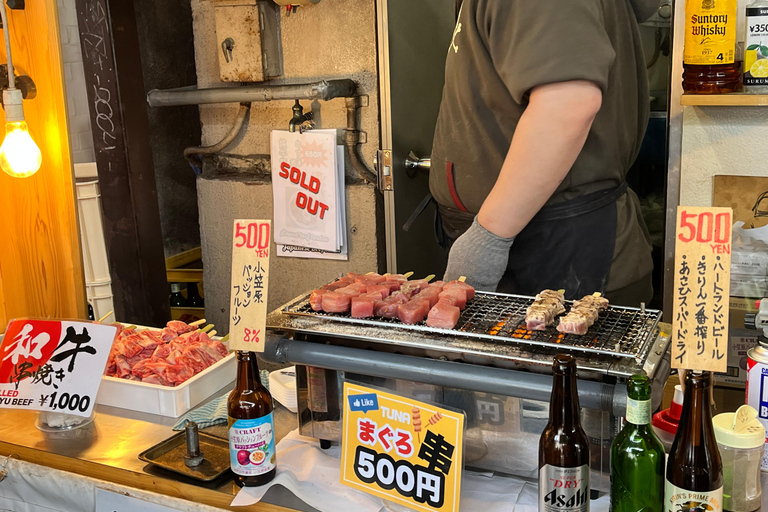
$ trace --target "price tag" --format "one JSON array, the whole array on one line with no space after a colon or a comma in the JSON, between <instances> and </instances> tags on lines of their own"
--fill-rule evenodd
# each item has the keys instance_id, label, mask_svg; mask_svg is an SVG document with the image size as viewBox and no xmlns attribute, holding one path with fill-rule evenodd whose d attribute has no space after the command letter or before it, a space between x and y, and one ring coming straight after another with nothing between
<instances>
[{"instance_id":1,"label":"price tag","mask_svg":"<svg viewBox=\"0 0 768 512\"><path fill-rule=\"evenodd\" d=\"M239 219L234 221L232 263L229 344L229 349L259 352L263 352L266 326L269 261L271 234L271 220L247 220Z\"/></svg>"},{"instance_id":2,"label":"price tag","mask_svg":"<svg viewBox=\"0 0 768 512\"><path fill-rule=\"evenodd\" d=\"M727 370L731 243L732 210L728 208L681 207L677 212L674 277L675 283L673 310L672 366L677 368L723 372Z\"/></svg>"},{"instance_id":3,"label":"price tag","mask_svg":"<svg viewBox=\"0 0 768 512\"><path fill-rule=\"evenodd\" d=\"M341 480L343 484L404 505L413 510L428 511L458 511L463 465L463 440L464 414L389 393L345 382L343 395L344 399Z\"/></svg>"},{"instance_id":4,"label":"price tag","mask_svg":"<svg viewBox=\"0 0 768 512\"><path fill-rule=\"evenodd\" d=\"M117 327L113 325L73 321L18 319L10 322L0 348L0 407L55 412L87 417L91 414L109 353L117 333Z\"/></svg>"}]
</instances>

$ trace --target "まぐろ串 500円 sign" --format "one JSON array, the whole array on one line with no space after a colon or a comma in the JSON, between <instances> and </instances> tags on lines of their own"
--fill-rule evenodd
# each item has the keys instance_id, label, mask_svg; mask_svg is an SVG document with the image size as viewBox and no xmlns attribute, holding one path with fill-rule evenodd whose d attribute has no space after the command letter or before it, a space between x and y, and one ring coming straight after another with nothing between
<instances>
[{"instance_id":1,"label":"\u307e\u3050\u308d\u4e32 500\u5186 sign","mask_svg":"<svg viewBox=\"0 0 768 512\"><path fill-rule=\"evenodd\" d=\"M462 471L464 414L377 390L344 382L344 412L341 483L386 499L401 503L413 509L427 511L458 511Z\"/></svg>"}]
</instances>

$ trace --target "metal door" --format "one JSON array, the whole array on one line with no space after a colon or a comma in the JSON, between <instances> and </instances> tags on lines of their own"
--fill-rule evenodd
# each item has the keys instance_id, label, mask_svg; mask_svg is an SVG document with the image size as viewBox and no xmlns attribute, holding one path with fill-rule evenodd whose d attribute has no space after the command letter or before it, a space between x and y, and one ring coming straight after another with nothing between
<instances>
[{"instance_id":1,"label":"metal door","mask_svg":"<svg viewBox=\"0 0 768 512\"><path fill-rule=\"evenodd\" d=\"M455 23L455 3L445 0L378 0L377 5L382 150L391 152L390 168L392 179L392 190L384 192L387 259L387 269L391 272L414 271L416 276L431 274L442 276L448 255L436 242L434 230L435 207L431 206L413 223L408 231L402 229L408 218L429 192L427 170L407 171L404 161L411 151L419 157L430 157L434 131L444 82L444 66ZM379 165L385 164L380 153Z\"/></svg>"}]
</instances>

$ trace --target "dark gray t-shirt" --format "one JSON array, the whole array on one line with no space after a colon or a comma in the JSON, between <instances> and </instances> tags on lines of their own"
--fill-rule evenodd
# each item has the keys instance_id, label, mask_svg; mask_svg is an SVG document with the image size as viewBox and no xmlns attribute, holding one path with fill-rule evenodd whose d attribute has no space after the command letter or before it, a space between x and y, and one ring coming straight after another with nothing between
<instances>
[{"instance_id":1,"label":"dark gray t-shirt","mask_svg":"<svg viewBox=\"0 0 768 512\"><path fill-rule=\"evenodd\" d=\"M649 100L644 58L635 14L629 0L464 0L446 61L446 78L433 146L430 185L431 193L441 205L456 208L448 186L446 163L452 162L456 193L470 213L477 213L496 181L518 122L526 107L530 90L539 85L576 80L595 82L603 92L602 106L593 123L583 149L567 176L550 199L549 204L570 199L602 189L615 187L623 181L640 148L648 118ZM641 255L626 263L637 267L619 276L612 267L610 288L615 289L651 272L650 249L634 193L616 203L619 207L616 255L642 249Z\"/></svg>"}]
</instances>

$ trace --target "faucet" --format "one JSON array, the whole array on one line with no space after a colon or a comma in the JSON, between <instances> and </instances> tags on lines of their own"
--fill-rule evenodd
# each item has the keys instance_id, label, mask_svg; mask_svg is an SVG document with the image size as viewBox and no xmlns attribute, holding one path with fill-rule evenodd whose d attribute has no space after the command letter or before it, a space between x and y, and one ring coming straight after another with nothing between
<instances>
[{"instance_id":1,"label":"faucet","mask_svg":"<svg viewBox=\"0 0 768 512\"><path fill-rule=\"evenodd\" d=\"M306 113L303 112L303 108L300 103L298 99L296 99L292 109L294 115L293 116L289 123L289 132L295 132L297 126L301 126L304 122L309 121L313 118L313 114L311 111Z\"/></svg>"}]
</instances>

